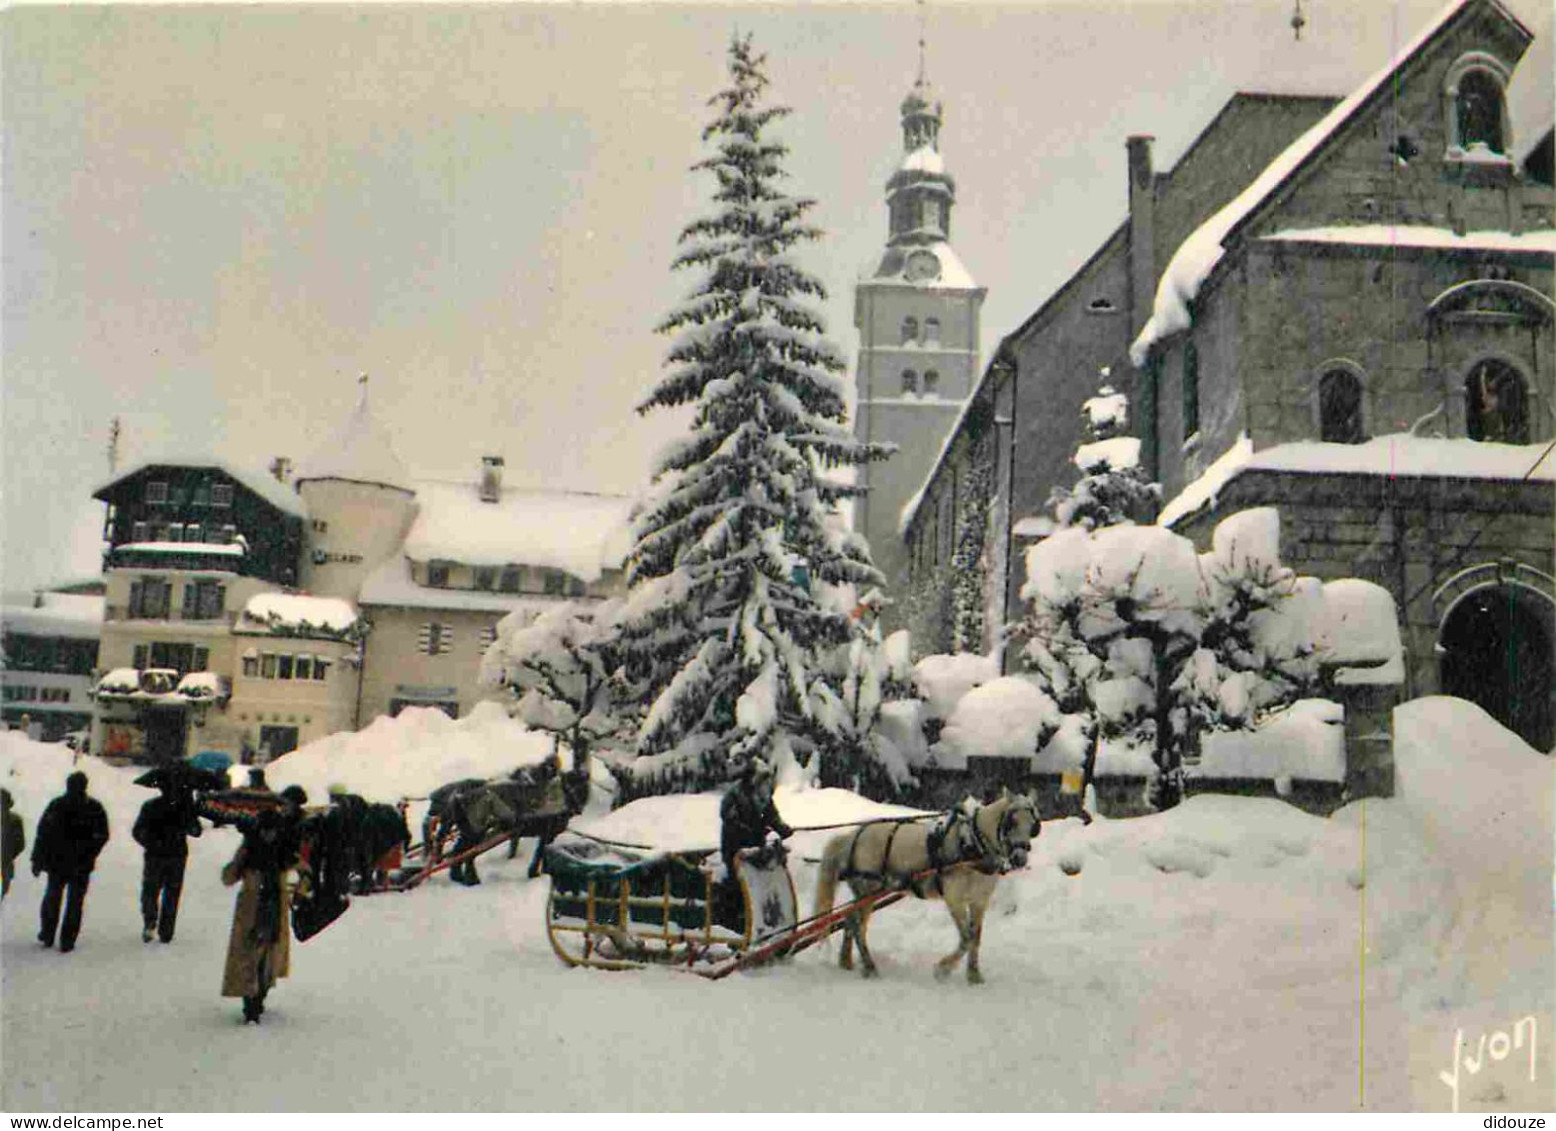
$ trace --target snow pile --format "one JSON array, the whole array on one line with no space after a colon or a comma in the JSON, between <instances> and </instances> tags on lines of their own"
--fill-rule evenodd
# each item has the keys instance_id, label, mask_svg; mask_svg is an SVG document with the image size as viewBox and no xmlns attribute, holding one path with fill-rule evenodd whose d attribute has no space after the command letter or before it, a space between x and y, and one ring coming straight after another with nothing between
<instances>
[{"instance_id":1,"label":"snow pile","mask_svg":"<svg viewBox=\"0 0 1556 1131\"><path fill-rule=\"evenodd\" d=\"M570 827L572 831L619 844L671 852L709 851L718 847L720 826L719 809L725 790L641 798L611 812L575 821ZM843 789L795 789L781 786L774 791L774 801L782 819L798 831L872 820L923 815L923 810L878 803Z\"/></svg>"},{"instance_id":2,"label":"snow pile","mask_svg":"<svg viewBox=\"0 0 1556 1131\"><path fill-rule=\"evenodd\" d=\"M1141 441L1135 437L1120 436L1079 446L1073 459L1076 466L1085 474L1095 474L1110 470L1124 470L1138 467Z\"/></svg>"},{"instance_id":3,"label":"snow pile","mask_svg":"<svg viewBox=\"0 0 1556 1131\"><path fill-rule=\"evenodd\" d=\"M956 704L932 753L939 767L950 769L964 769L971 757L1030 757L1036 754L1041 736L1058 728L1062 720L1057 706L1029 677L1005 675L969 690Z\"/></svg>"},{"instance_id":4,"label":"snow pile","mask_svg":"<svg viewBox=\"0 0 1556 1131\"><path fill-rule=\"evenodd\" d=\"M1357 666L1339 668L1334 675L1335 682L1342 685L1377 684L1401 685L1405 679L1404 657L1396 605L1391 594L1379 585L1361 579L1349 578L1324 583L1323 597L1326 613L1319 655L1328 664L1352 664Z\"/></svg>"},{"instance_id":5,"label":"snow pile","mask_svg":"<svg viewBox=\"0 0 1556 1131\"><path fill-rule=\"evenodd\" d=\"M319 634L337 637L346 635L358 624L357 612L350 603L342 599L278 593L262 593L250 598L240 616L234 631L263 631L286 636Z\"/></svg>"},{"instance_id":6,"label":"snow pile","mask_svg":"<svg viewBox=\"0 0 1556 1131\"><path fill-rule=\"evenodd\" d=\"M628 548L629 514L633 501L625 496L504 489L497 503L482 502L475 483L422 480L415 485L421 509L403 545L406 556L415 561L446 560L473 566L497 567L512 564L561 570L589 584L598 580L606 569L620 569Z\"/></svg>"},{"instance_id":7,"label":"snow pile","mask_svg":"<svg viewBox=\"0 0 1556 1131\"><path fill-rule=\"evenodd\" d=\"M1323 699L1305 699L1277 713L1250 731L1212 732L1203 737L1201 762L1191 769L1190 776L1209 779L1240 779L1275 780L1278 784L1295 780L1342 782L1345 776L1344 711L1339 704Z\"/></svg>"},{"instance_id":8,"label":"snow pile","mask_svg":"<svg viewBox=\"0 0 1556 1131\"><path fill-rule=\"evenodd\" d=\"M972 689L999 676L998 664L992 658L973 653L925 655L913 668L913 681L932 718L948 719L960 699Z\"/></svg>"},{"instance_id":9,"label":"snow pile","mask_svg":"<svg viewBox=\"0 0 1556 1131\"><path fill-rule=\"evenodd\" d=\"M271 787L278 790L289 784L302 785L312 799L324 799L330 784L339 783L371 800L391 801L404 797L424 797L439 785L462 778L501 777L516 767L541 763L552 754L552 739L510 718L500 703L479 702L467 717L455 720L434 708L406 708L396 717L380 716L360 732L339 732L308 744L268 764L265 773Z\"/></svg>"}]
</instances>

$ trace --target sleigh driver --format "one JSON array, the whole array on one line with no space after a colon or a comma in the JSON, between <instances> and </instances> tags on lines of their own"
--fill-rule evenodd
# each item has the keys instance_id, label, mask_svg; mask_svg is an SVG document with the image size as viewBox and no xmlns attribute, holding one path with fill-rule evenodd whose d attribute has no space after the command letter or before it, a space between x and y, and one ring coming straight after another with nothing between
<instances>
[{"instance_id":1,"label":"sleigh driver","mask_svg":"<svg viewBox=\"0 0 1556 1131\"><path fill-rule=\"evenodd\" d=\"M726 920L741 915L742 900L735 864L743 850L764 848L769 829L782 840L793 835L793 830L779 815L773 798L774 774L772 767L761 757L752 757L739 763L734 783L721 801L720 851L724 867L724 875L715 892L719 919ZM760 866L770 863L782 864L786 854L779 844L773 857L751 862Z\"/></svg>"}]
</instances>

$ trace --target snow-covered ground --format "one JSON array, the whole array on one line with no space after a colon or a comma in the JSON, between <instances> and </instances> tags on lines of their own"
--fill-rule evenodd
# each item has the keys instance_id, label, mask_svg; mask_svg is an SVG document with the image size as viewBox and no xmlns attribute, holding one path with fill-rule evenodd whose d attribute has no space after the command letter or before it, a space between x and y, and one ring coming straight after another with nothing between
<instances>
[{"instance_id":1,"label":"snow-covered ground","mask_svg":"<svg viewBox=\"0 0 1556 1131\"><path fill-rule=\"evenodd\" d=\"M910 901L880 913L871 931L883 976L871 982L835 968L836 946L714 984L662 968L622 974L562 967L542 928L547 882L524 879L525 860L483 859L484 885L470 890L440 879L409 894L359 898L343 920L293 952L293 976L276 987L262 1027L245 1027L218 987L233 894L216 877L237 835L213 830L194 842L176 941L141 944L137 904L139 855L127 832L147 792L132 785L133 772L82 759L113 826L74 954L41 949L34 941L39 884L24 866L3 911L3 1095L6 1111L518 1110L1077 1109L1320 1110L1449 1108L1456 1036L1460 1110L1517 1113L1552 1107L1552 765L1467 703L1441 698L1412 702L1397 713L1399 796L1351 805L1325 821L1273 800L1201 796L1160 817L1046 825L1028 870L1003 883L985 931L983 987L934 980L931 965L955 940L943 909ZM375 771L358 740L293 756L311 790L338 777L377 799L414 787L408 740L385 729L378 739L398 754ZM67 750L0 735L0 775L31 826L72 765ZM778 795L791 821L848 814L846 798ZM457 756L481 774L535 754L523 743ZM665 805L669 819L707 820L705 801ZM815 868L799 860L795 876L808 906ZM799 833L796 856L814 855L825 833ZM290 781L286 758L270 770L273 785Z\"/></svg>"}]
</instances>

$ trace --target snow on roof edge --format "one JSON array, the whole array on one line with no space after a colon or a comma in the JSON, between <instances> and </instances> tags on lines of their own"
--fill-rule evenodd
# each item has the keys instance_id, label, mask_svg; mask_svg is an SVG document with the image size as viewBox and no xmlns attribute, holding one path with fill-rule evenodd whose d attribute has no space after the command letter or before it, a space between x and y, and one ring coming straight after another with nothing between
<instances>
[{"instance_id":1,"label":"snow on roof edge","mask_svg":"<svg viewBox=\"0 0 1556 1131\"><path fill-rule=\"evenodd\" d=\"M1360 111L1386 82L1463 10L1481 0L1450 0L1447 6L1383 66L1277 156L1240 194L1197 228L1176 249L1159 281L1152 313L1129 349L1131 362L1142 367L1153 344L1189 326L1188 306L1223 256L1225 240L1247 219ZM1497 0L1488 0L1502 13L1517 22Z\"/></svg>"},{"instance_id":2,"label":"snow on roof edge","mask_svg":"<svg viewBox=\"0 0 1556 1131\"><path fill-rule=\"evenodd\" d=\"M174 454L147 458L139 461L124 472L117 473L92 490L91 495L95 498L117 485L152 468L163 467L219 470L284 511L300 518L307 516L306 504L297 493L268 473L210 455L198 455L181 456Z\"/></svg>"}]
</instances>

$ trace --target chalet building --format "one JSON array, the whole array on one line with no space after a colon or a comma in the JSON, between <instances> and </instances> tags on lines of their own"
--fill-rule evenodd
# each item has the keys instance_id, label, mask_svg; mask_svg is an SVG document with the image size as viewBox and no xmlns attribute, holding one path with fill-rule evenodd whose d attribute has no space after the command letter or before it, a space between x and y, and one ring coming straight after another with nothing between
<instances>
[{"instance_id":1,"label":"chalet building","mask_svg":"<svg viewBox=\"0 0 1556 1131\"><path fill-rule=\"evenodd\" d=\"M0 639L4 662L0 669L0 711L7 728L25 727L37 740L58 741L70 733L91 727L93 674L97 668L104 599L101 593L40 591L24 603L0 605Z\"/></svg>"},{"instance_id":2,"label":"chalet building","mask_svg":"<svg viewBox=\"0 0 1556 1131\"><path fill-rule=\"evenodd\" d=\"M355 729L412 705L463 715L486 695L479 682L480 663L502 617L517 611L531 617L563 601L600 599L620 591L629 543L628 499L582 493L521 491L503 485L503 458L486 456L471 482L413 480L371 418L365 386L348 421L293 475L283 459L266 474L204 459L148 463L114 479L94 495L108 504L107 590L97 677L94 750L113 757L155 762L212 749L239 761L266 761L335 731Z\"/></svg>"},{"instance_id":3,"label":"chalet building","mask_svg":"<svg viewBox=\"0 0 1556 1131\"><path fill-rule=\"evenodd\" d=\"M1541 84L1549 107L1551 74L1518 71L1532 35L1498 0L1463 0L1426 27L1392 62L1275 158L1241 194L1183 240L1158 285L1152 312L1131 347L1151 409L1140 420L1167 502L1159 520L1204 545L1218 518L1248 506L1276 505L1282 513L1282 560L1320 579L1357 576L1387 588L1401 611L1410 694L1450 693L1474 700L1541 751L1556 743L1556 584L1552 541L1556 472L1548 456L1556 431L1556 306L1552 302L1556 215L1544 127L1521 147L1508 112L1508 87L1522 81Z\"/></svg>"}]
</instances>

